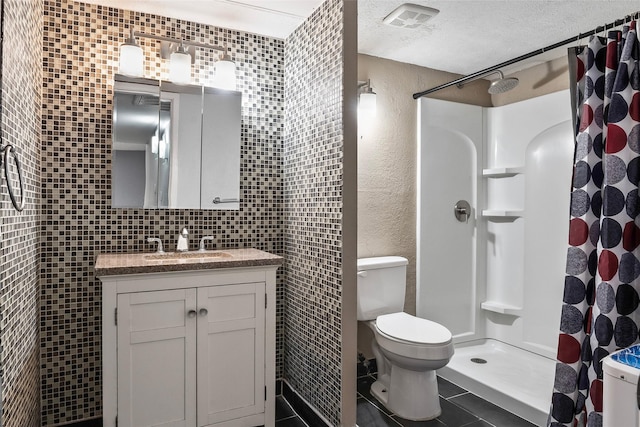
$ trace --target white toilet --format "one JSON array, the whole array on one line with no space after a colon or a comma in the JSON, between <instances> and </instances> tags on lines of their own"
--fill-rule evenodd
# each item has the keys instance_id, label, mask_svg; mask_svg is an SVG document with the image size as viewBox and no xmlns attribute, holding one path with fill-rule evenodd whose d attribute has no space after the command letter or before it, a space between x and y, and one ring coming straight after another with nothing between
<instances>
[{"instance_id":1,"label":"white toilet","mask_svg":"<svg viewBox=\"0 0 640 427\"><path fill-rule=\"evenodd\" d=\"M427 420L435 418L441 414L435 370L445 366L453 355L454 351L451 332L443 326L435 322L413 316L403 312L406 282L406 273L407 259L395 256L364 258L358 260L357 303L357 316L359 321L365 321L374 333L375 339L372 343L372 349L377 361L378 379L371 387L371 393L391 411L401 417L410 420Z\"/></svg>"}]
</instances>

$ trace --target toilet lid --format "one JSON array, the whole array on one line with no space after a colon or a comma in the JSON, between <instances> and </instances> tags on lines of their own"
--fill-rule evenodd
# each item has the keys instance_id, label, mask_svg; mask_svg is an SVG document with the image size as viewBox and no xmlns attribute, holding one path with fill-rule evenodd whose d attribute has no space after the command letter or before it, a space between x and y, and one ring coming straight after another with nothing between
<instances>
[{"instance_id":1,"label":"toilet lid","mask_svg":"<svg viewBox=\"0 0 640 427\"><path fill-rule=\"evenodd\" d=\"M376 326L380 332L397 339L416 343L427 344L444 344L449 342L452 338L451 332L445 327L435 322L413 316L403 312L395 313L378 316L376 320Z\"/></svg>"}]
</instances>

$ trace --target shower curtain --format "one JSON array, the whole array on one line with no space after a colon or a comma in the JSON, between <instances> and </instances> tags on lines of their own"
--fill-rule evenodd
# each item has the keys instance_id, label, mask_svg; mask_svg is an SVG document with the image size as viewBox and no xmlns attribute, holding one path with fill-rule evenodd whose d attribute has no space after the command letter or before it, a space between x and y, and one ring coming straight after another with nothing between
<instances>
[{"instance_id":1,"label":"shower curtain","mask_svg":"<svg viewBox=\"0 0 640 427\"><path fill-rule=\"evenodd\" d=\"M640 53L635 21L622 31L610 31L607 38L592 37L588 46L577 57L577 74L575 83L579 97L570 215L570 227L555 380L548 426L581 426L594 427L602 425L602 359L612 352L638 342L640 274L640 203L638 192L640 176L640 71L638 60Z\"/></svg>"}]
</instances>

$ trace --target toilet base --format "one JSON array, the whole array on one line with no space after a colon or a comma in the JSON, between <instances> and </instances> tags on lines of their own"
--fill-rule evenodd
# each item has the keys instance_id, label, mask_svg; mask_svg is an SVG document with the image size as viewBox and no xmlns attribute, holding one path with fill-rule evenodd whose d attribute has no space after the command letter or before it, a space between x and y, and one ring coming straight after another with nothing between
<instances>
[{"instance_id":1,"label":"toilet base","mask_svg":"<svg viewBox=\"0 0 640 427\"><path fill-rule=\"evenodd\" d=\"M371 393L388 409L395 414L404 419L417 421L437 418L441 414L436 375L435 371L418 372L392 366L390 375L386 374L381 376L378 380L371 385Z\"/></svg>"}]
</instances>

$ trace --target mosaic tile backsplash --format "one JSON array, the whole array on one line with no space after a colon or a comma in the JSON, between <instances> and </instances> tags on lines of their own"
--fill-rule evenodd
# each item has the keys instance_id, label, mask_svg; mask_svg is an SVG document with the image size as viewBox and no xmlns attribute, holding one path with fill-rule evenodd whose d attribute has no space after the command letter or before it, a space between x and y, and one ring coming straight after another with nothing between
<instances>
[{"instance_id":1,"label":"mosaic tile backsplash","mask_svg":"<svg viewBox=\"0 0 640 427\"><path fill-rule=\"evenodd\" d=\"M44 19L42 127L42 197L43 219L41 226L41 323L42 425L54 425L101 416L101 283L94 277L93 266L96 255L102 252L129 252L154 250L142 239L148 236L160 237L168 248L175 247L179 228L187 225L193 246L204 235L215 235L215 248L252 247L280 255L284 254L283 222L282 141L284 105L284 42L276 39L158 16L63 0L44 2ZM111 117L114 74L117 70L118 49L133 24L137 31L171 37L183 37L200 42L227 46L237 66L238 88L243 94L241 140L241 207L239 211L111 209ZM145 77L164 78L168 66L157 55L159 42L142 38L141 42L146 56ZM278 276L277 337L277 377L282 376L283 356L283 275L281 271ZM194 82L205 82L206 70L211 70L213 58L200 55L193 68Z\"/></svg>"},{"instance_id":2,"label":"mosaic tile backsplash","mask_svg":"<svg viewBox=\"0 0 640 427\"><path fill-rule=\"evenodd\" d=\"M2 56L2 107L1 126L2 146L12 143L21 162L25 189L25 209L21 212L15 211L8 195L7 183L3 177L0 187L0 215L2 219L0 227L0 355L2 378L2 418L0 424L5 427L40 427L39 388L40 379L39 364L39 273L38 269L40 161L40 91L42 79L41 61L42 19L42 2L35 0L4 0ZM11 159L9 165L2 166L2 177L6 166L12 173L10 180L19 202L21 197L14 163Z\"/></svg>"},{"instance_id":3,"label":"mosaic tile backsplash","mask_svg":"<svg viewBox=\"0 0 640 427\"><path fill-rule=\"evenodd\" d=\"M285 378L295 390L335 427L341 424L341 387L342 251L342 230L343 106L342 0L327 0L288 38L285 53L285 90L286 94L284 160L285 230Z\"/></svg>"}]
</instances>

